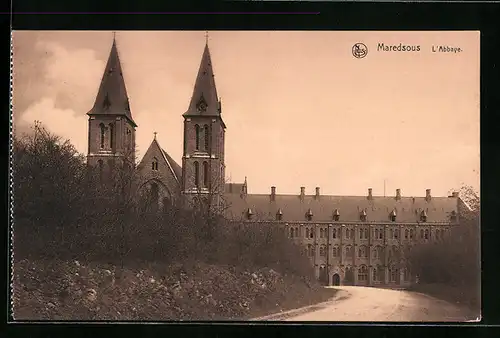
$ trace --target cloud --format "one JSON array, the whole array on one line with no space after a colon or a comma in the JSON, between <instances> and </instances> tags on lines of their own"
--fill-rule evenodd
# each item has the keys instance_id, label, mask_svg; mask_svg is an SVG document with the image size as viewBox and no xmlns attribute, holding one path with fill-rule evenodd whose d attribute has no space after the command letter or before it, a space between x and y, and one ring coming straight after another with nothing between
<instances>
[{"instance_id":1,"label":"cloud","mask_svg":"<svg viewBox=\"0 0 500 338\"><path fill-rule=\"evenodd\" d=\"M87 117L84 115L77 115L72 109L62 109L56 108L54 100L50 98L45 98L40 101L30 106L20 118L19 122L25 125L34 123L34 121L40 121L45 128L52 133L57 135L65 139L69 139L80 153L86 154L87 150Z\"/></svg>"},{"instance_id":2,"label":"cloud","mask_svg":"<svg viewBox=\"0 0 500 338\"><path fill-rule=\"evenodd\" d=\"M97 59L95 51L88 49L83 49L69 50L54 42L39 41L38 45L49 52L51 56L46 62L45 71L45 79L46 83L52 90L50 94L55 98L55 106L59 108L71 108L75 110L79 113L86 113L93 102L93 98L97 91L105 61Z\"/></svg>"}]
</instances>

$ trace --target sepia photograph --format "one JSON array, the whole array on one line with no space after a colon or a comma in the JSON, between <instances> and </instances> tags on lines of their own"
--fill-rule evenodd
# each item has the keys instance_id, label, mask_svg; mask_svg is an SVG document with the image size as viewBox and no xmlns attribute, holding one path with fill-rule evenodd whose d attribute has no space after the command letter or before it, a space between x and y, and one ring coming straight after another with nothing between
<instances>
[{"instance_id":1,"label":"sepia photograph","mask_svg":"<svg viewBox=\"0 0 500 338\"><path fill-rule=\"evenodd\" d=\"M480 31L14 31L12 35L11 160L11 314L14 322L104 321L108 322L231 321L266 322L474 322L481 321L480 164Z\"/></svg>"}]
</instances>

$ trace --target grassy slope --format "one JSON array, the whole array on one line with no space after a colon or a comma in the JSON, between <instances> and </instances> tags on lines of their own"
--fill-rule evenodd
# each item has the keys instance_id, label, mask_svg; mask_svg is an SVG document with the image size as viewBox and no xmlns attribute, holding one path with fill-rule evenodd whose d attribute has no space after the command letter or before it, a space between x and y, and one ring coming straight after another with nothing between
<instances>
[{"instance_id":1,"label":"grassy slope","mask_svg":"<svg viewBox=\"0 0 500 338\"><path fill-rule=\"evenodd\" d=\"M181 265L139 264L122 268L106 264L59 261L30 261L24 260L14 264L14 316L16 320L30 319L41 320L45 319L60 320L209 320L248 319L317 303L330 299L337 290L321 288L315 281L305 280L296 276L281 275L270 269L262 269L258 271L239 271L234 268L201 264L189 266Z\"/></svg>"}]
</instances>

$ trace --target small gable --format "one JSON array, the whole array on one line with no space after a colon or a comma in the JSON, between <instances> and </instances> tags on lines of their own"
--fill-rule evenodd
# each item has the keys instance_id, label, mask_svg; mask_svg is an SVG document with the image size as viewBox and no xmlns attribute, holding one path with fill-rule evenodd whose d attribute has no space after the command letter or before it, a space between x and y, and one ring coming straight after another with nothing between
<instances>
[{"instance_id":1,"label":"small gable","mask_svg":"<svg viewBox=\"0 0 500 338\"><path fill-rule=\"evenodd\" d=\"M160 146L155 137L138 166L138 170L140 185L145 182L149 181L153 179L162 182L171 192L180 193L180 189L182 173L181 168Z\"/></svg>"}]
</instances>

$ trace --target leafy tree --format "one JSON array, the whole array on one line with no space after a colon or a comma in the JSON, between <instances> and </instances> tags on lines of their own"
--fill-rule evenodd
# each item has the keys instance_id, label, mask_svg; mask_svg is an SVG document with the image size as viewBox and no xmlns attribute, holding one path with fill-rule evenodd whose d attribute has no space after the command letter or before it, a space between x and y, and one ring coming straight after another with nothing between
<instances>
[{"instance_id":1,"label":"leafy tree","mask_svg":"<svg viewBox=\"0 0 500 338\"><path fill-rule=\"evenodd\" d=\"M463 289L473 301L477 302L479 298L479 291L481 269L480 264L480 200L478 195L471 186L465 186L460 189L460 199L458 209L458 224L451 227L444 238L440 238L430 242L417 244L408 252L408 261L413 274L419 275L419 282L425 284L445 284Z\"/></svg>"}]
</instances>

